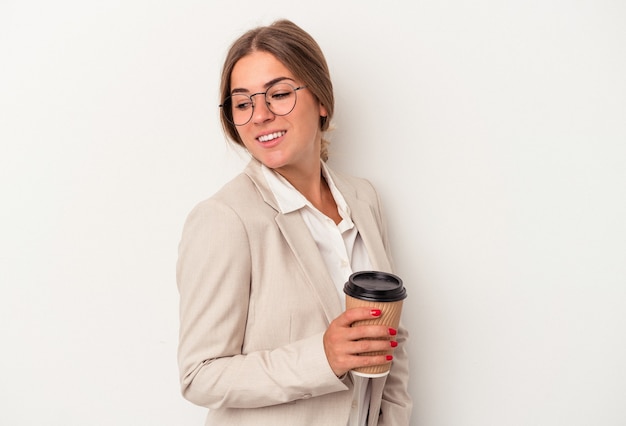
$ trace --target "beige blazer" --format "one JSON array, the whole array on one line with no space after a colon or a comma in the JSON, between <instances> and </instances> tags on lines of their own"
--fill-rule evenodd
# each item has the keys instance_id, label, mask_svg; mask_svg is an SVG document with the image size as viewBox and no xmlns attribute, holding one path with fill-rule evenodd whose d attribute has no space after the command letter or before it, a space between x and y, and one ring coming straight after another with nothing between
<instances>
[{"instance_id":1,"label":"beige blazer","mask_svg":"<svg viewBox=\"0 0 626 426\"><path fill-rule=\"evenodd\" d=\"M339 296L316 245L299 213L282 214L262 174L259 161L252 160L244 171L212 197L196 206L187 218L179 247L177 280L180 296L180 335L178 355L182 395L191 402L209 408L206 425L232 425L345 426L351 410L358 409L352 401L353 383L349 374L339 380L331 370L324 353L322 337L330 322L342 312ZM392 272L386 229L376 191L366 180L340 175L331 171L333 180L351 209L353 221L361 234L374 269ZM409 424L411 402L407 391L408 361L404 345L408 336L402 325L397 336L398 344L389 376L374 380L368 425L400 426Z\"/></svg>"}]
</instances>

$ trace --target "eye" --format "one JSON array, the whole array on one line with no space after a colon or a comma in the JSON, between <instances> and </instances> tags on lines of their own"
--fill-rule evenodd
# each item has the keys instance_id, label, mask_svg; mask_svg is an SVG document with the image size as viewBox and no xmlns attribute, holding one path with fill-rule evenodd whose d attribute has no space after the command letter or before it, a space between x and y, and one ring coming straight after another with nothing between
<instances>
[{"instance_id":1,"label":"eye","mask_svg":"<svg viewBox=\"0 0 626 426\"><path fill-rule=\"evenodd\" d=\"M240 110L244 110L248 109L252 106L252 102L248 101L243 101L239 102L234 105L234 108Z\"/></svg>"},{"instance_id":2,"label":"eye","mask_svg":"<svg viewBox=\"0 0 626 426\"><path fill-rule=\"evenodd\" d=\"M280 100L288 98L293 93L290 91L285 90L282 90L274 92L271 95L271 99L276 100Z\"/></svg>"},{"instance_id":3,"label":"eye","mask_svg":"<svg viewBox=\"0 0 626 426\"><path fill-rule=\"evenodd\" d=\"M244 111L248 109L252 108L253 104L251 100L248 96L242 95L234 95L231 97L232 107L232 108L237 110Z\"/></svg>"},{"instance_id":4,"label":"eye","mask_svg":"<svg viewBox=\"0 0 626 426\"><path fill-rule=\"evenodd\" d=\"M282 83L278 83L269 89L267 95L268 100L273 101L282 101L290 98L294 93L293 88L288 84Z\"/></svg>"}]
</instances>

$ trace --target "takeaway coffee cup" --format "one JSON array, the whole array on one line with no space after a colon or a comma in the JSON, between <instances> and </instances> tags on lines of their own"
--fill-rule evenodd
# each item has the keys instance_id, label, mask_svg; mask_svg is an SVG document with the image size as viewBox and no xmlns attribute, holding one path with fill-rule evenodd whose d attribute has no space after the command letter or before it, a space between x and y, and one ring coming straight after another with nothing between
<instances>
[{"instance_id":1,"label":"takeaway coffee cup","mask_svg":"<svg viewBox=\"0 0 626 426\"><path fill-rule=\"evenodd\" d=\"M368 325L384 325L396 329L399 325L403 302L407 295L401 279L393 274L377 271L360 271L352 274L344 286L344 292L346 296L346 308L365 307L380 309L382 313L380 317L353 323L353 326ZM365 377L381 377L389 374L390 364L365 367L352 370L353 374ZM371 352L367 355L386 354L391 354L392 350L380 352Z\"/></svg>"}]
</instances>

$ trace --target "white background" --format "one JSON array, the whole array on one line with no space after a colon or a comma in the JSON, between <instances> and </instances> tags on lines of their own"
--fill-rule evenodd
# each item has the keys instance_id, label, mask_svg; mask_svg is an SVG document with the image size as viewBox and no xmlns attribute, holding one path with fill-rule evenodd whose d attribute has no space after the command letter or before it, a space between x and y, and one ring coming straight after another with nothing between
<instances>
[{"instance_id":1,"label":"white background","mask_svg":"<svg viewBox=\"0 0 626 426\"><path fill-rule=\"evenodd\" d=\"M0 309L0 425L201 425L206 411L181 399L176 364L178 297L174 272L181 226L192 205L209 196L243 168L246 158L228 145L218 127L218 75L227 46L245 29L283 17L294 20L317 39L327 56L336 88L337 110L330 154L334 168L369 178L379 188L389 219L397 270L410 289L404 316L411 333L411 391L415 401L413 426L626 425L626 4L622 0L438 1L170 1L0 1Z\"/></svg>"}]
</instances>

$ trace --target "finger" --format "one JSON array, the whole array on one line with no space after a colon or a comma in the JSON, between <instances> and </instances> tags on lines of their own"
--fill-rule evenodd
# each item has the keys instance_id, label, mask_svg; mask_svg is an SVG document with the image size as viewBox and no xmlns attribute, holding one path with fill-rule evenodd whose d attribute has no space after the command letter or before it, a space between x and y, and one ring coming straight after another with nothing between
<instances>
[{"instance_id":1,"label":"finger","mask_svg":"<svg viewBox=\"0 0 626 426\"><path fill-rule=\"evenodd\" d=\"M378 309L367 307L359 307L353 308L347 310L341 315L337 319L342 326L349 326L355 322L374 319L380 317L382 313L380 309Z\"/></svg>"},{"instance_id":2,"label":"finger","mask_svg":"<svg viewBox=\"0 0 626 426\"><path fill-rule=\"evenodd\" d=\"M351 327L346 333L346 337L350 340L373 339L383 339L387 340L394 339L394 337L397 333L397 330L384 325L359 325L361 326Z\"/></svg>"},{"instance_id":3,"label":"finger","mask_svg":"<svg viewBox=\"0 0 626 426\"><path fill-rule=\"evenodd\" d=\"M374 353L383 354L387 354L391 355L397 346L397 342L388 340L358 340L360 341L351 342L346 347L347 352L352 355L366 355L364 354L374 355Z\"/></svg>"},{"instance_id":4,"label":"finger","mask_svg":"<svg viewBox=\"0 0 626 426\"><path fill-rule=\"evenodd\" d=\"M393 355L389 354L380 354L376 355L359 355L351 357L350 362L352 366L351 369L381 365L387 364L391 363L393 359Z\"/></svg>"}]
</instances>

